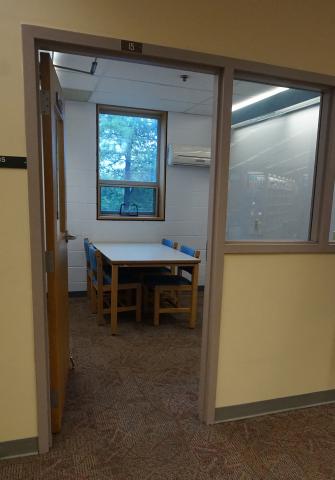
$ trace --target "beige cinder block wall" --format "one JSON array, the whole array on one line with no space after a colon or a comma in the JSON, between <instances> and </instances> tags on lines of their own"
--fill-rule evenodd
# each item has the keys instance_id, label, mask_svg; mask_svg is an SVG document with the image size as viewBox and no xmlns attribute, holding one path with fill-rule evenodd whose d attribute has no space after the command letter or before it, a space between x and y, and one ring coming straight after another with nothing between
<instances>
[{"instance_id":1,"label":"beige cinder block wall","mask_svg":"<svg viewBox=\"0 0 335 480\"><path fill-rule=\"evenodd\" d=\"M334 45L333 21L335 10L333 1L299 0L221 0L206 2L197 2L193 0L161 2L150 0L135 2L131 0L60 0L56 3L49 0L2 0L0 4L0 86L0 103L1 107L0 126L0 154L13 155L26 155L25 138L21 37L21 24L25 23L151 43L224 55L335 75L335 65L329 53ZM0 348L0 442L20 438L33 437L37 435L35 381L33 350L33 335L26 172L0 170L1 219L0 224L0 265L1 325ZM231 268L226 270L225 285L229 287L231 274L234 269L234 261L242 261L237 257L230 260ZM313 267L320 271L320 265L327 271L332 268L331 263L319 263L320 257L312 260ZM252 275L248 261L242 268L242 275ZM307 278L298 276L300 282L307 282ZM321 277L318 286L325 283Z\"/></svg>"}]
</instances>

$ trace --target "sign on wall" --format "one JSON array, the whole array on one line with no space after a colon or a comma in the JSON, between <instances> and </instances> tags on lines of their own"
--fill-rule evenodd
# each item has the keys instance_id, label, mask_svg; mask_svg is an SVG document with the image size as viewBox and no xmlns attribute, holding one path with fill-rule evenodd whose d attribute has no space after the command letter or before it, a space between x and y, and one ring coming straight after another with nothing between
<instances>
[{"instance_id":1,"label":"sign on wall","mask_svg":"<svg viewBox=\"0 0 335 480\"><path fill-rule=\"evenodd\" d=\"M121 50L133 53L142 53L143 48L143 44L142 43L126 40L121 40Z\"/></svg>"},{"instance_id":2,"label":"sign on wall","mask_svg":"<svg viewBox=\"0 0 335 480\"><path fill-rule=\"evenodd\" d=\"M26 169L27 167L27 158L25 157L16 156L0 155L0 168L7 168L22 169Z\"/></svg>"}]
</instances>

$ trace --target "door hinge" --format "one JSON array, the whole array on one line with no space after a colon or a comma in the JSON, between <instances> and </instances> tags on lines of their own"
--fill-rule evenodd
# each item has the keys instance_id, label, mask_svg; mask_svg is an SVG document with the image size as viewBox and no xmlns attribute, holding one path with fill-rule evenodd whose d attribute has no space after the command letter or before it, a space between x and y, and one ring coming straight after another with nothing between
<instances>
[{"instance_id":1,"label":"door hinge","mask_svg":"<svg viewBox=\"0 0 335 480\"><path fill-rule=\"evenodd\" d=\"M45 251L45 258L46 272L49 273L53 273L54 271L54 255L53 251Z\"/></svg>"},{"instance_id":2,"label":"door hinge","mask_svg":"<svg viewBox=\"0 0 335 480\"><path fill-rule=\"evenodd\" d=\"M40 90L40 110L42 115L45 115L50 113L50 92L47 90L42 90L44 89Z\"/></svg>"},{"instance_id":3,"label":"door hinge","mask_svg":"<svg viewBox=\"0 0 335 480\"><path fill-rule=\"evenodd\" d=\"M58 391L54 390L50 390L50 400L51 408L57 408L59 405L59 398Z\"/></svg>"}]
</instances>

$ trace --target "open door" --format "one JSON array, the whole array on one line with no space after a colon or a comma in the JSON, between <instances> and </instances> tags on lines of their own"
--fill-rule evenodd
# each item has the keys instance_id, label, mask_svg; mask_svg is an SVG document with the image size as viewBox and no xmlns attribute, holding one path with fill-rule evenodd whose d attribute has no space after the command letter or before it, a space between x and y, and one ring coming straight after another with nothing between
<instances>
[{"instance_id":1,"label":"open door","mask_svg":"<svg viewBox=\"0 0 335 480\"><path fill-rule=\"evenodd\" d=\"M41 111L44 181L44 202L45 208L47 283L47 304L49 336L50 381L51 403L51 424L52 432L59 432L61 428L70 360L69 343L68 298L67 247L67 242L70 237L67 232L66 223L66 202L65 179L63 107L61 88L50 57L48 53L40 53L41 104Z\"/></svg>"}]
</instances>

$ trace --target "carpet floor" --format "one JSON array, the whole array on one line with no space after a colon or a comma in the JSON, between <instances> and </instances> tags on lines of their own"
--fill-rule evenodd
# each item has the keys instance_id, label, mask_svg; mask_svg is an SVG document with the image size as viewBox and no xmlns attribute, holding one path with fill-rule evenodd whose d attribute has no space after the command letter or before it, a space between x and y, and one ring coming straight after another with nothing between
<instances>
[{"instance_id":1,"label":"carpet floor","mask_svg":"<svg viewBox=\"0 0 335 480\"><path fill-rule=\"evenodd\" d=\"M90 314L87 299L74 297L70 301L72 345L76 368L70 373L62 433L54 436L54 446L48 454L0 461L0 479L5 480L205 480L316 480L335 479L335 406L331 405L210 426L202 425L197 418L197 401L201 334L200 321L194 331L188 329L184 319L167 315L159 328L155 328L145 321L139 325L129 318L120 321L120 336L112 337L109 333L109 326L97 326L94 317Z\"/></svg>"}]
</instances>

